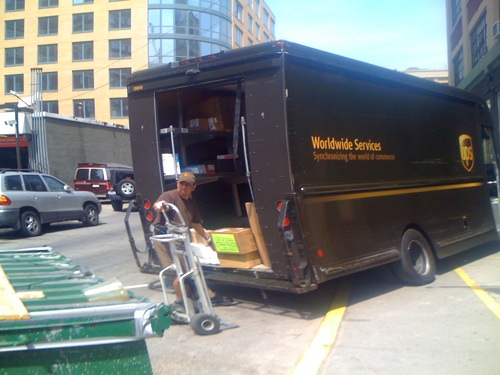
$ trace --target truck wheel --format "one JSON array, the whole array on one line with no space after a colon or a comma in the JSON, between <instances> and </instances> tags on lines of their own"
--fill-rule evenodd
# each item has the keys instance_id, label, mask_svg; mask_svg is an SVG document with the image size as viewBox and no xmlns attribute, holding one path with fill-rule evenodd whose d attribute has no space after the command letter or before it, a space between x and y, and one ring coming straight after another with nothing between
<instances>
[{"instance_id":1,"label":"truck wheel","mask_svg":"<svg viewBox=\"0 0 500 375\"><path fill-rule=\"evenodd\" d=\"M113 201L115 200L111 201L111 205L114 211L116 211L121 212L123 208L123 202L121 201Z\"/></svg>"},{"instance_id":2,"label":"truck wheel","mask_svg":"<svg viewBox=\"0 0 500 375\"><path fill-rule=\"evenodd\" d=\"M20 230L23 236L28 237L32 237L40 235L42 231L42 227L41 222L39 216L35 212L31 211L26 211L21 214L20 221Z\"/></svg>"},{"instance_id":3,"label":"truck wheel","mask_svg":"<svg viewBox=\"0 0 500 375\"><path fill-rule=\"evenodd\" d=\"M214 334L220 332L220 322L218 318L214 316L207 314L202 313L198 313L193 316L190 321L190 325L196 334L201 335L209 335Z\"/></svg>"},{"instance_id":4,"label":"truck wheel","mask_svg":"<svg viewBox=\"0 0 500 375\"><path fill-rule=\"evenodd\" d=\"M135 181L130 179L125 179L123 180L122 180L118 183L117 188L118 194L122 196L123 198L130 199L134 197L136 188L135 187Z\"/></svg>"},{"instance_id":5,"label":"truck wheel","mask_svg":"<svg viewBox=\"0 0 500 375\"><path fill-rule=\"evenodd\" d=\"M409 229L403 235L401 243L401 257L400 261L393 263L393 267L396 274L403 282L412 285L424 285L433 282L435 278L436 270L435 260L431 246L425 237L418 231L413 229Z\"/></svg>"},{"instance_id":6,"label":"truck wheel","mask_svg":"<svg viewBox=\"0 0 500 375\"><path fill-rule=\"evenodd\" d=\"M99 221L99 214L98 210L96 206L92 204L87 204L84 208L84 212L85 212L83 220L83 224L86 226L94 226L98 225Z\"/></svg>"}]
</instances>

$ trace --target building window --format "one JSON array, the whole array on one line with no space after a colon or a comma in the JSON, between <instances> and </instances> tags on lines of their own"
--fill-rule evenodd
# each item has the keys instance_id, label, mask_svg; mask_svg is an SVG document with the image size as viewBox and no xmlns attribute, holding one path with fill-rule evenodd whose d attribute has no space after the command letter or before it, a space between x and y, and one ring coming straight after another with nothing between
<instances>
[{"instance_id":1,"label":"building window","mask_svg":"<svg viewBox=\"0 0 500 375\"><path fill-rule=\"evenodd\" d=\"M58 57L58 48L57 44L50 44L46 45L39 45L38 48L38 63L41 64L53 63L57 63Z\"/></svg>"},{"instance_id":2,"label":"building window","mask_svg":"<svg viewBox=\"0 0 500 375\"><path fill-rule=\"evenodd\" d=\"M272 35L274 36L275 34L275 20L273 19L271 19L270 30Z\"/></svg>"},{"instance_id":3,"label":"building window","mask_svg":"<svg viewBox=\"0 0 500 375\"><path fill-rule=\"evenodd\" d=\"M125 88L126 86L127 80L131 75L131 68L120 68L116 69L110 69L109 72L109 84L110 88Z\"/></svg>"},{"instance_id":4,"label":"building window","mask_svg":"<svg viewBox=\"0 0 500 375\"><path fill-rule=\"evenodd\" d=\"M265 9L263 9L263 22L266 27L269 28L269 12Z\"/></svg>"},{"instance_id":5,"label":"building window","mask_svg":"<svg viewBox=\"0 0 500 375\"><path fill-rule=\"evenodd\" d=\"M60 0L39 0L39 7L40 9L47 8L53 8L58 7L59 1Z\"/></svg>"},{"instance_id":6,"label":"building window","mask_svg":"<svg viewBox=\"0 0 500 375\"><path fill-rule=\"evenodd\" d=\"M5 10L8 11L21 11L25 9L25 0L7 0L5 4Z\"/></svg>"},{"instance_id":7,"label":"building window","mask_svg":"<svg viewBox=\"0 0 500 375\"><path fill-rule=\"evenodd\" d=\"M16 47L12 48L5 48L5 66L20 66L24 64L24 47Z\"/></svg>"},{"instance_id":8,"label":"building window","mask_svg":"<svg viewBox=\"0 0 500 375\"><path fill-rule=\"evenodd\" d=\"M253 18L249 13L248 16L248 26L247 24L248 30L251 34L252 33L253 27Z\"/></svg>"},{"instance_id":9,"label":"building window","mask_svg":"<svg viewBox=\"0 0 500 375\"><path fill-rule=\"evenodd\" d=\"M242 30L235 26L234 31L235 29L235 42L239 47L243 46L243 34Z\"/></svg>"},{"instance_id":10,"label":"building window","mask_svg":"<svg viewBox=\"0 0 500 375\"><path fill-rule=\"evenodd\" d=\"M93 89L94 87L94 74L93 70L82 70L78 71L73 71L73 90L86 90Z\"/></svg>"},{"instance_id":11,"label":"building window","mask_svg":"<svg viewBox=\"0 0 500 375\"><path fill-rule=\"evenodd\" d=\"M254 11L255 13L258 18L260 17L260 0L255 0L254 3L255 3L254 6Z\"/></svg>"},{"instance_id":12,"label":"building window","mask_svg":"<svg viewBox=\"0 0 500 375\"><path fill-rule=\"evenodd\" d=\"M125 10L117 10L109 12L109 30L130 29L131 27L131 12L130 8Z\"/></svg>"},{"instance_id":13,"label":"building window","mask_svg":"<svg viewBox=\"0 0 500 375\"><path fill-rule=\"evenodd\" d=\"M110 99L110 107L111 111L110 116L112 118L124 118L128 116L128 99L126 98L113 98L115 99Z\"/></svg>"},{"instance_id":14,"label":"building window","mask_svg":"<svg viewBox=\"0 0 500 375\"><path fill-rule=\"evenodd\" d=\"M148 11L149 27L149 34L159 34L172 33L174 26L174 11L170 9L153 9Z\"/></svg>"},{"instance_id":15,"label":"building window","mask_svg":"<svg viewBox=\"0 0 500 375\"><path fill-rule=\"evenodd\" d=\"M73 17L73 33L90 32L94 31L94 14L92 13L82 13L78 14L74 14Z\"/></svg>"},{"instance_id":16,"label":"building window","mask_svg":"<svg viewBox=\"0 0 500 375\"><path fill-rule=\"evenodd\" d=\"M464 57L463 48L461 48L457 54L453 59L454 75L454 82L455 86L461 81L463 80L464 76Z\"/></svg>"},{"instance_id":17,"label":"building window","mask_svg":"<svg viewBox=\"0 0 500 375\"><path fill-rule=\"evenodd\" d=\"M5 94L9 94L11 90L15 91L18 93L23 93L24 91L24 78L23 74L16 74L12 75L6 75L5 78Z\"/></svg>"},{"instance_id":18,"label":"building window","mask_svg":"<svg viewBox=\"0 0 500 375\"><path fill-rule=\"evenodd\" d=\"M21 20L17 20L5 21L5 39L12 39L23 38L24 36L24 21L22 18Z\"/></svg>"},{"instance_id":19,"label":"building window","mask_svg":"<svg viewBox=\"0 0 500 375\"><path fill-rule=\"evenodd\" d=\"M81 99L79 100L73 100L73 107L74 115L75 117L95 119L95 107L94 100L92 99Z\"/></svg>"},{"instance_id":20,"label":"building window","mask_svg":"<svg viewBox=\"0 0 500 375\"><path fill-rule=\"evenodd\" d=\"M109 58L111 59L130 58L131 56L131 39L118 39L114 40L110 40L109 43Z\"/></svg>"},{"instance_id":21,"label":"building window","mask_svg":"<svg viewBox=\"0 0 500 375\"><path fill-rule=\"evenodd\" d=\"M94 0L73 0L73 5L75 5L90 4L94 3Z\"/></svg>"},{"instance_id":22,"label":"building window","mask_svg":"<svg viewBox=\"0 0 500 375\"><path fill-rule=\"evenodd\" d=\"M238 2L240 1L235 0L235 11L236 17L239 21L243 22L243 6Z\"/></svg>"},{"instance_id":23,"label":"building window","mask_svg":"<svg viewBox=\"0 0 500 375\"><path fill-rule=\"evenodd\" d=\"M53 92L58 90L58 73L56 72L49 72L43 73L42 71L41 81L42 79L41 88L43 92Z\"/></svg>"},{"instance_id":24,"label":"building window","mask_svg":"<svg viewBox=\"0 0 500 375\"><path fill-rule=\"evenodd\" d=\"M256 22L255 27L255 36L257 40L260 40L260 24L259 26Z\"/></svg>"},{"instance_id":25,"label":"building window","mask_svg":"<svg viewBox=\"0 0 500 375\"><path fill-rule=\"evenodd\" d=\"M472 31L470 35L471 41L472 67L474 67L482 58L487 52L487 33L486 16L485 12L479 20L476 26Z\"/></svg>"},{"instance_id":26,"label":"building window","mask_svg":"<svg viewBox=\"0 0 500 375\"><path fill-rule=\"evenodd\" d=\"M40 36L57 35L58 33L58 16L52 16L48 17L40 17L38 20L38 35Z\"/></svg>"},{"instance_id":27,"label":"building window","mask_svg":"<svg viewBox=\"0 0 500 375\"><path fill-rule=\"evenodd\" d=\"M89 41L85 42L74 42L72 46L72 56L73 62L80 61L89 61L93 60L94 56L93 51L93 43L92 41Z\"/></svg>"},{"instance_id":28,"label":"building window","mask_svg":"<svg viewBox=\"0 0 500 375\"><path fill-rule=\"evenodd\" d=\"M451 9L452 27L457 21L457 20L461 18L462 8L462 0L451 0Z\"/></svg>"},{"instance_id":29,"label":"building window","mask_svg":"<svg viewBox=\"0 0 500 375\"><path fill-rule=\"evenodd\" d=\"M42 104L42 111L51 113L55 113L58 114L59 112L58 105L58 101L54 101L56 100L52 101L43 101Z\"/></svg>"},{"instance_id":30,"label":"building window","mask_svg":"<svg viewBox=\"0 0 500 375\"><path fill-rule=\"evenodd\" d=\"M270 40L269 35L268 37L267 33L264 32L263 35L263 42L269 42Z\"/></svg>"}]
</instances>

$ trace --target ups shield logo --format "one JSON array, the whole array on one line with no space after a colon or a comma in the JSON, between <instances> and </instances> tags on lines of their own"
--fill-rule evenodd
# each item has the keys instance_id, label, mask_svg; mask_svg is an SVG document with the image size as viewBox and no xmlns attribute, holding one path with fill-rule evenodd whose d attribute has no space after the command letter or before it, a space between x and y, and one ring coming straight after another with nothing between
<instances>
[{"instance_id":1,"label":"ups shield logo","mask_svg":"<svg viewBox=\"0 0 500 375\"><path fill-rule=\"evenodd\" d=\"M459 137L459 141L461 157L462 164L465 169L470 173L474 166L474 155L473 151L472 140L470 136L464 134Z\"/></svg>"}]
</instances>

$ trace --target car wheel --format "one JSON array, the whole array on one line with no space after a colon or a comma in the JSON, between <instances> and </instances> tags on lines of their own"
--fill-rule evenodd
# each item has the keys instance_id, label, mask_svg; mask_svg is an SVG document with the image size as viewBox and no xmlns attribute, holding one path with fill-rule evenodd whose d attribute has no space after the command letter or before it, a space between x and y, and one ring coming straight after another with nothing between
<instances>
[{"instance_id":1,"label":"car wheel","mask_svg":"<svg viewBox=\"0 0 500 375\"><path fill-rule=\"evenodd\" d=\"M111 201L111 205L114 211L116 211L121 212L123 208L123 202L121 201L113 201L115 200Z\"/></svg>"},{"instance_id":2,"label":"car wheel","mask_svg":"<svg viewBox=\"0 0 500 375\"><path fill-rule=\"evenodd\" d=\"M423 285L428 284L434 281L436 272L436 266L432 248L427 239L418 231L413 229L409 229L403 235L401 243L401 260L392 264L396 275L404 282L410 285Z\"/></svg>"},{"instance_id":3,"label":"car wheel","mask_svg":"<svg viewBox=\"0 0 500 375\"><path fill-rule=\"evenodd\" d=\"M124 179L118 183L117 188L118 194L124 198L129 199L133 198L135 196L135 192L136 188L135 185L135 181L130 179Z\"/></svg>"},{"instance_id":4,"label":"car wheel","mask_svg":"<svg viewBox=\"0 0 500 375\"><path fill-rule=\"evenodd\" d=\"M28 237L32 237L40 235L42 231L42 227L41 222L39 216L34 212L30 211L26 211L21 214L20 221L20 229L23 236Z\"/></svg>"},{"instance_id":5,"label":"car wheel","mask_svg":"<svg viewBox=\"0 0 500 375\"><path fill-rule=\"evenodd\" d=\"M99 212L96 206L92 204L87 204L84 208L85 214L83 220L83 224L86 226L94 226L98 225L99 221Z\"/></svg>"}]
</instances>

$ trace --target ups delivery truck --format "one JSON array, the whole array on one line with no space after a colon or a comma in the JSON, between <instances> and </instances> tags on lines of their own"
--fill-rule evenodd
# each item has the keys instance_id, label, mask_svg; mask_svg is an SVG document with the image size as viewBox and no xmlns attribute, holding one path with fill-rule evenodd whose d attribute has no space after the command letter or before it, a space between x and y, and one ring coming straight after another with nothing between
<instances>
[{"instance_id":1,"label":"ups delivery truck","mask_svg":"<svg viewBox=\"0 0 500 375\"><path fill-rule=\"evenodd\" d=\"M227 262L228 254L219 253L220 265L204 265L206 279L243 286L300 293L315 289L321 283L330 279L386 264L405 282L416 285L430 283L435 279L436 260L496 239L497 235L492 203L498 205L496 140L487 106L481 99L468 92L285 41L275 41L185 61L167 64L134 73L128 84L131 148L137 188L137 200L146 238L151 234L151 224L155 216L152 205L164 190L174 188L176 176L186 169L196 174L198 187L194 194L208 229L251 228L259 253L236 254L236 262Z\"/></svg>"}]
</instances>

